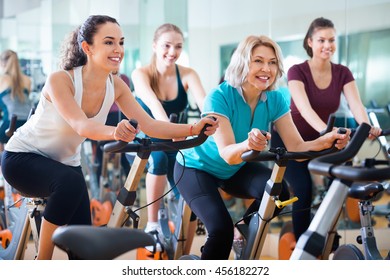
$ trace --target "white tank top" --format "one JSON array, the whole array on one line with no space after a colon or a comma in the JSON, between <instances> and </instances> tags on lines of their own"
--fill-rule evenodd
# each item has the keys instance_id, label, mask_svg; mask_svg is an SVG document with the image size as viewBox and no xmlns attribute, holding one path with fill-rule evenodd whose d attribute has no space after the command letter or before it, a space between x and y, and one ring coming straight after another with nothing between
<instances>
[{"instance_id":1,"label":"white tank top","mask_svg":"<svg viewBox=\"0 0 390 280\"><path fill-rule=\"evenodd\" d=\"M80 157L81 143L86 139L76 133L66 121L61 116L57 111L53 104L50 102L41 94L40 100L36 109L35 113L24 125L17 129L6 145L5 150L12 152L29 152L36 153L55 160L67 165L76 166L80 166ZM111 74L106 81L106 94L101 108L97 115L92 118L90 118L100 123L105 123L110 109L114 101L114 88ZM74 80L72 80L75 88L75 100L81 108L82 96L82 66L74 68ZM65 72L72 78L70 74Z\"/></svg>"}]
</instances>

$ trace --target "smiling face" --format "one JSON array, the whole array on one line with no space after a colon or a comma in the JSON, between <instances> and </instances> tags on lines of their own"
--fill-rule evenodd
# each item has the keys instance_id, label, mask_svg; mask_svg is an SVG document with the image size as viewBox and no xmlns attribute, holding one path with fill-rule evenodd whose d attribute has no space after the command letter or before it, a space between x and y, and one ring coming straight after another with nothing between
<instances>
[{"instance_id":1,"label":"smiling face","mask_svg":"<svg viewBox=\"0 0 390 280\"><path fill-rule=\"evenodd\" d=\"M251 59L249 65L249 71L246 77L245 83L255 88L259 91L263 91L268 89L273 83L275 81L278 70L278 62L274 51L272 48L262 45L256 47L253 49Z\"/></svg>"},{"instance_id":2,"label":"smiling face","mask_svg":"<svg viewBox=\"0 0 390 280\"><path fill-rule=\"evenodd\" d=\"M334 29L332 28L321 28L323 29L318 29L314 32L313 33L312 37L308 39L308 45L312 48L313 56L314 57L324 59L331 59L336 50L336 33Z\"/></svg>"},{"instance_id":3,"label":"smiling face","mask_svg":"<svg viewBox=\"0 0 390 280\"><path fill-rule=\"evenodd\" d=\"M107 22L99 26L96 33L93 38L93 45L84 46L84 50L87 54L91 62L95 63L104 68L110 72L115 72L119 71L120 64L123 58L124 54L124 38L120 27L117 23ZM83 44L87 44L84 40Z\"/></svg>"},{"instance_id":4,"label":"smiling face","mask_svg":"<svg viewBox=\"0 0 390 280\"><path fill-rule=\"evenodd\" d=\"M154 42L153 47L158 62L167 65L167 66L175 64L175 63L180 56L183 46L183 38L181 34L174 31L168 31L170 32L165 32L160 35L156 42Z\"/></svg>"}]
</instances>

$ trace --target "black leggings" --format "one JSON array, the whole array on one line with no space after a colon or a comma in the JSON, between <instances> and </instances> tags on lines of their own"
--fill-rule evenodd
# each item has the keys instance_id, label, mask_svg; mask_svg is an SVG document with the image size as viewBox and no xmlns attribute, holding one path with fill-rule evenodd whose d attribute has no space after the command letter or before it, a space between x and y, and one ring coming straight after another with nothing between
<instances>
[{"instance_id":1,"label":"black leggings","mask_svg":"<svg viewBox=\"0 0 390 280\"><path fill-rule=\"evenodd\" d=\"M174 172L174 178L177 183L179 191L191 209L204 224L208 233L207 239L202 251L201 259L212 259L216 260L229 258L234 234L234 225L231 217L218 190L219 186L226 192L234 196L241 198L255 198L254 202L248 209L246 215L252 213L258 209L265 187L266 183L270 178L271 174L271 170L261 163L247 163L235 174L229 179L223 180L198 169L186 168L176 162ZM283 189L279 199L284 200L289 199L289 194L287 184L283 183ZM275 215L281 211L276 210Z\"/></svg>"},{"instance_id":2,"label":"black leggings","mask_svg":"<svg viewBox=\"0 0 390 280\"><path fill-rule=\"evenodd\" d=\"M13 187L24 195L32 197L48 197L48 201L43 214L44 218L48 221L56 225L77 224L91 224L91 218L89 197L85 180L80 166L76 167L67 166L55 160L33 153L17 153L5 151L2 156L2 161L1 166L3 175L6 181Z\"/></svg>"},{"instance_id":3,"label":"black leggings","mask_svg":"<svg viewBox=\"0 0 390 280\"><path fill-rule=\"evenodd\" d=\"M311 220L311 207L313 191L313 186L311 174L308 167L309 160L301 162L293 161L288 161L284 177L291 187L293 191L294 195L298 197L298 201L294 202L292 205L293 214L292 212L292 218L294 234L297 240L308 228L310 224ZM271 146L275 148L278 147L285 147L282 140L277 132L272 131Z\"/></svg>"}]
</instances>

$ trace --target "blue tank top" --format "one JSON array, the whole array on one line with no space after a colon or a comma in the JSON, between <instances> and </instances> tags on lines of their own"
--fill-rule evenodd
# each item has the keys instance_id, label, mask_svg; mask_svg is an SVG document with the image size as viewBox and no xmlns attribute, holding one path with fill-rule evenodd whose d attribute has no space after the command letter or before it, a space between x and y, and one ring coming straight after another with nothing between
<instances>
[{"instance_id":1,"label":"blue tank top","mask_svg":"<svg viewBox=\"0 0 390 280\"><path fill-rule=\"evenodd\" d=\"M13 114L17 115L18 120L27 120L27 118L29 114L32 107L32 103L29 99L28 93L29 93L27 89L23 89L23 93L25 97L25 101L23 102L19 101L18 97L12 98L11 95L11 89L9 88L0 93L0 109L3 113L3 120L10 120Z\"/></svg>"}]
</instances>

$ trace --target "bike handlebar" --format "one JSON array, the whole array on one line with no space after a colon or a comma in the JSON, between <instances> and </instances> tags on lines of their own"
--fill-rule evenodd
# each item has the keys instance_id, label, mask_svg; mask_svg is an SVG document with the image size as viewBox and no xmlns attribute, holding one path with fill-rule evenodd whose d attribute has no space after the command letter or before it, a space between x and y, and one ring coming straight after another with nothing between
<instances>
[{"instance_id":1,"label":"bike handlebar","mask_svg":"<svg viewBox=\"0 0 390 280\"><path fill-rule=\"evenodd\" d=\"M331 148L319 151L290 152L285 149L280 147L276 148L273 148L268 151L261 151L263 152L253 150L245 152L241 155L242 160L247 162L256 161L269 161L292 160L306 160L315 158L321 156L336 152L338 149L333 145ZM329 132L333 129L333 125L335 121L335 116L331 115L328 121L327 128L320 134L322 135ZM338 133L345 134L346 130L343 128L339 128ZM265 132L261 132L265 135Z\"/></svg>"},{"instance_id":2,"label":"bike handlebar","mask_svg":"<svg viewBox=\"0 0 390 280\"><path fill-rule=\"evenodd\" d=\"M10 128L6 129L5 134L7 137L11 137L15 131L16 130L17 120L17 115L13 114L11 118L9 127Z\"/></svg>"},{"instance_id":3,"label":"bike handlebar","mask_svg":"<svg viewBox=\"0 0 390 280\"><path fill-rule=\"evenodd\" d=\"M359 151L364 142L368 136L371 126L363 122L357 129L349 144L346 148L338 153L319 157L314 159L309 163L308 168L312 173L353 181L376 181L385 180L390 178L390 167L384 168L361 167L342 165L341 164L351 160ZM384 136L389 130L381 132ZM382 160L380 164L384 164Z\"/></svg>"},{"instance_id":4,"label":"bike handlebar","mask_svg":"<svg viewBox=\"0 0 390 280\"><path fill-rule=\"evenodd\" d=\"M129 143L121 141L117 141L108 143L103 147L104 152L118 153L135 152L139 152L143 150L152 151L177 151L183 149L191 148L200 145L205 142L208 137L204 132L209 125L210 124L206 124L203 128L198 136L196 137L180 141L170 142L152 142L150 138L146 137L141 139L138 138L134 139L140 142L136 143L133 142ZM129 121L134 122L135 126L132 122L132 126L136 127L138 123L134 120Z\"/></svg>"},{"instance_id":5,"label":"bike handlebar","mask_svg":"<svg viewBox=\"0 0 390 280\"><path fill-rule=\"evenodd\" d=\"M253 150L245 152L241 155L242 160L247 162L262 161L268 161L291 160L306 160L336 152L338 149L334 146L331 148L319 151L314 151L294 152L290 152L285 149L280 147L276 148L272 148L268 151L261 151L263 152Z\"/></svg>"}]
</instances>

